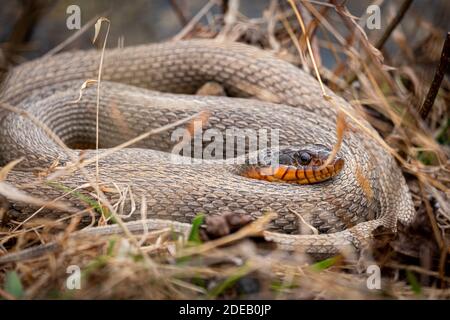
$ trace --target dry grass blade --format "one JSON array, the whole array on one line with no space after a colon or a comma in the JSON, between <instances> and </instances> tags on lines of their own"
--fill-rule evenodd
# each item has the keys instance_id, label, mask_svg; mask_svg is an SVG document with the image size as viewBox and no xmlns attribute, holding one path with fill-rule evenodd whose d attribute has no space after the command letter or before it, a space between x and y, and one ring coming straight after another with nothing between
<instances>
[{"instance_id":1,"label":"dry grass blade","mask_svg":"<svg viewBox=\"0 0 450 320\"><path fill-rule=\"evenodd\" d=\"M282 16L281 21L289 36L291 40L294 44L301 61L303 69L307 72L309 73L309 68L304 54L300 45L299 41L296 36L286 17Z\"/></svg>"},{"instance_id":2,"label":"dry grass blade","mask_svg":"<svg viewBox=\"0 0 450 320\"><path fill-rule=\"evenodd\" d=\"M314 56L310 41L308 36L306 30L303 20L294 0L288 0L296 15L297 19L300 24L303 33L305 37L307 46L313 65L316 76L317 79L321 87L322 93L324 97L327 97L323 84Z\"/></svg>"},{"instance_id":3,"label":"dry grass blade","mask_svg":"<svg viewBox=\"0 0 450 320\"><path fill-rule=\"evenodd\" d=\"M4 182L0 182L0 194L10 200L21 203L26 203L32 205L37 206L69 212L78 212L78 210L67 205L61 202L51 201L40 199L32 196L20 190L9 184Z\"/></svg>"},{"instance_id":4,"label":"dry grass blade","mask_svg":"<svg viewBox=\"0 0 450 320\"><path fill-rule=\"evenodd\" d=\"M327 159L321 167L322 168L324 168L330 164L335 158L341 147L344 137L345 132L347 128L347 125L345 120L345 116L343 112L339 110L337 115L336 122L336 143L335 143L331 152Z\"/></svg>"},{"instance_id":5,"label":"dry grass blade","mask_svg":"<svg viewBox=\"0 0 450 320\"><path fill-rule=\"evenodd\" d=\"M10 162L4 166L0 169L0 182L6 180L8 173L19 163L24 159L22 156L21 158L14 160Z\"/></svg>"},{"instance_id":6,"label":"dry grass blade","mask_svg":"<svg viewBox=\"0 0 450 320\"><path fill-rule=\"evenodd\" d=\"M312 232L312 234L316 235L320 234L319 233L318 229L313 226L305 220L301 214L290 208L288 208L289 211L293 213L298 217L302 224L300 225L303 226L304 226ZM304 229L302 228L301 228L302 230ZM303 234L303 232L300 233Z\"/></svg>"},{"instance_id":7,"label":"dry grass blade","mask_svg":"<svg viewBox=\"0 0 450 320\"><path fill-rule=\"evenodd\" d=\"M107 23L107 29L104 41L103 42L101 54L100 58L98 75L97 82L97 89L96 112L96 141L95 145L96 151L96 180L97 188L98 190L99 178L99 164L98 160L99 138L99 119L100 99L101 77L102 73L104 57L106 46L107 41L110 29L110 21L106 18L100 17L95 24L95 35L94 33L93 44L96 40L100 31L101 26L103 22ZM100 198L100 194L97 194L97 197ZM101 210L103 210L101 206Z\"/></svg>"}]
</instances>

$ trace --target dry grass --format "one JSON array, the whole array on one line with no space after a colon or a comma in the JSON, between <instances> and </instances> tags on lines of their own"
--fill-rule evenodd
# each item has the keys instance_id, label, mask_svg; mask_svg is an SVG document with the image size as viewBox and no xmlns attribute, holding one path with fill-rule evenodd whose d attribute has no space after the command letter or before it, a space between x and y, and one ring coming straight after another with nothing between
<instances>
[{"instance_id":1,"label":"dry grass","mask_svg":"<svg viewBox=\"0 0 450 320\"><path fill-rule=\"evenodd\" d=\"M413 195L418 216L410 227L400 226L399 234L393 241L381 233L377 235L373 252L364 254L357 261L351 253L314 263L300 253L290 254L269 248L265 242L249 239L248 235L260 232L261 225L253 224L246 231L221 240L199 245L194 236L188 244L170 230L147 231L142 235L134 235L122 224L124 234L105 237L70 237L77 227L81 213L76 213L65 219L54 220L30 219L22 223L4 220L5 207L0 208L0 248L2 252L17 251L40 243L57 242L53 251L35 259L0 266L0 296L6 299L23 298L138 298L161 299L210 298L316 298L371 299L396 298L450 298L449 254L450 204L450 187L449 83L445 78L428 117L423 121L418 111L424 100L432 79L423 75L432 74L440 58L432 52L440 52L444 38L432 25L418 18L417 22L427 35L415 41L400 28L380 36L389 38L391 47L382 61L380 51L383 44L367 37L357 20L343 7L335 6L333 1L320 4L312 1L288 1L292 6L274 1L261 19L250 19L235 10L212 16L216 25L222 25L219 30L198 22L215 5L212 0L175 38L219 37L246 42L273 51L280 57L316 74L328 87L351 102L357 111L363 114L382 137L372 143L380 143L395 156L402 168ZM380 290L368 290L366 283L369 275L364 271L371 263L380 266L383 277ZM82 274L82 290L68 290L66 268L71 265L81 266ZM336 59L333 68L326 68L317 53L326 48ZM97 159L74 160L73 169L77 169ZM139 140L134 140L98 156L104 157ZM363 186L368 184L363 173L358 171L358 179ZM117 207L107 203L106 209L114 214ZM103 200L101 186L97 186L97 199ZM2 180L11 168L6 166L0 174ZM115 220L120 223L120 215Z\"/></svg>"}]
</instances>

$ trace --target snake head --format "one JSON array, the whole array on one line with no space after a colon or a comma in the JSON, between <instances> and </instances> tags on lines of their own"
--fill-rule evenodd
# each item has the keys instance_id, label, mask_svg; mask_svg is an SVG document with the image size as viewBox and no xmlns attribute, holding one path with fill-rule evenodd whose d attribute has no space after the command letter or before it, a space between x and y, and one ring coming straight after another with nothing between
<instances>
[{"instance_id":1,"label":"snake head","mask_svg":"<svg viewBox=\"0 0 450 320\"><path fill-rule=\"evenodd\" d=\"M313 144L300 147L287 147L276 149L266 149L259 152L260 161L256 164L247 166L241 175L251 178L270 181L304 184L313 184L328 180L337 175L342 169L344 165L344 160L340 157L336 157L327 164L327 160L331 154L331 150L324 145L316 144Z\"/></svg>"}]
</instances>

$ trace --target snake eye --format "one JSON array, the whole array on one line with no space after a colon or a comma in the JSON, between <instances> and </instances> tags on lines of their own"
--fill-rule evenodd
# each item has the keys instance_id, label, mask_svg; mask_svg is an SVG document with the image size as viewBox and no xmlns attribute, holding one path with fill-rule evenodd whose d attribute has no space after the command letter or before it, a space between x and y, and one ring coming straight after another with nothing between
<instances>
[{"instance_id":1,"label":"snake eye","mask_svg":"<svg viewBox=\"0 0 450 320\"><path fill-rule=\"evenodd\" d=\"M309 153L305 152L301 152L299 156L300 161L302 165L306 165L310 163L311 159L311 155Z\"/></svg>"}]
</instances>

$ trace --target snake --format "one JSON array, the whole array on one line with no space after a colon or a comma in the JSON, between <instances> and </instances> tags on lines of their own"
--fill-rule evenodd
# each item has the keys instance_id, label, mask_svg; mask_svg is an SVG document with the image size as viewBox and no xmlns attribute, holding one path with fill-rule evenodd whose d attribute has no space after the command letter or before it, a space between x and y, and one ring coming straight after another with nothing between
<instances>
[{"instance_id":1,"label":"snake","mask_svg":"<svg viewBox=\"0 0 450 320\"><path fill-rule=\"evenodd\" d=\"M348 247L359 250L373 238L373 233L379 226L396 233L398 223L409 224L416 215L410 192L400 168L392 154L379 141L381 137L365 118L363 113L300 68L277 57L275 53L242 43L203 39L192 39L110 49L69 51L23 63L10 70L0 89L0 163L4 166L17 159L22 159L7 175L4 182L36 198L48 200L61 199L77 208L86 208L89 204L85 198L95 196L89 177L94 177L115 209L128 221L142 219L142 210L149 221L166 222L186 227L200 213L211 216L229 213L249 216L254 220L270 211L277 215L268 224L267 238L286 246L312 254L333 255ZM229 137L229 132L251 132L260 140L279 141L282 158L296 153L296 164L288 163L273 169L265 176L258 165L238 164L217 159L198 159L178 154L173 149L181 144L193 154L194 142L181 143L190 124L181 121L190 117L201 120L200 129L192 133L200 138L200 150L206 150L213 141L224 146L237 137ZM308 161L325 160L337 142L337 117L344 113L347 128L329 174L321 176L320 166L308 165ZM36 212L36 206L24 201L9 201L12 218L25 219ZM206 83L220 83L227 96L207 96L194 94ZM56 219L68 214L63 210L47 207L39 211L40 215ZM154 132L124 148L116 147L147 132ZM300 170L312 178L306 182L305 176L297 177L299 161L307 165ZM77 168L66 174L51 175L68 167ZM157 130L166 125L167 130ZM245 146L244 154L250 152Z\"/></svg>"}]
</instances>

